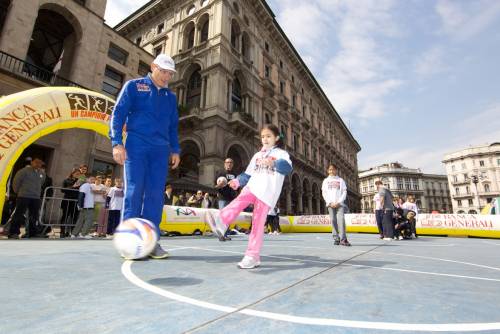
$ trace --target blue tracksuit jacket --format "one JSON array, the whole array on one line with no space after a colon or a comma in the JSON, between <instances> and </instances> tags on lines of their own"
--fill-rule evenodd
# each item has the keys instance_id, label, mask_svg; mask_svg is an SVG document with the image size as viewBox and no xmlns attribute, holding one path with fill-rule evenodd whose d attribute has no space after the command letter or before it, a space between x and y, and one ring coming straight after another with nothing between
<instances>
[{"instance_id":1,"label":"blue tracksuit jacket","mask_svg":"<svg viewBox=\"0 0 500 334\"><path fill-rule=\"evenodd\" d=\"M127 159L124 166L124 204L122 212L122 219L137 218L144 218L153 222L159 231L163 205L163 194L168 172L169 157L171 153L180 153L178 138L178 119L177 102L175 94L167 88L158 89L153 83L150 76L127 81L118 97L110 122L110 137L113 146L123 144L122 131L125 124L127 136L125 143L125 147L127 151Z\"/></svg>"}]
</instances>

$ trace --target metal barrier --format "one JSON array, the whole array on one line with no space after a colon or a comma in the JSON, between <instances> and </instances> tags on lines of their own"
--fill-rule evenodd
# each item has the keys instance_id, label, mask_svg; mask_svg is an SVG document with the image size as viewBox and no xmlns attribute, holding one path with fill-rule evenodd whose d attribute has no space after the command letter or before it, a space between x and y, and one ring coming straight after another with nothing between
<instances>
[{"instance_id":1,"label":"metal barrier","mask_svg":"<svg viewBox=\"0 0 500 334\"><path fill-rule=\"evenodd\" d=\"M59 227L59 233L69 232L75 225L78 218L79 211L77 207L78 197L78 189L57 187L52 187L52 186L45 189L42 199L39 220L40 225L44 226L44 230L47 231L49 227L52 228L52 234L55 235L54 227ZM69 198L72 194L74 198Z\"/></svg>"}]
</instances>

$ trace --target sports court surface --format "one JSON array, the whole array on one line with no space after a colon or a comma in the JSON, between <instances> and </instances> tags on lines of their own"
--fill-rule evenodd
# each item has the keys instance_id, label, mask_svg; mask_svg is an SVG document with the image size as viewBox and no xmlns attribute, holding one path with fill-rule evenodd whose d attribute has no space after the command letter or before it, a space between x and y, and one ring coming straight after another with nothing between
<instances>
[{"instance_id":1,"label":"sports court surface","mask_svg":"<svg viewBox=\"0 0 500 334\"><path fill-rule=\"evenodd\" d=\"M376 235L349 234L352 247L334 246L330 234L284 234L277 236L265 236L261 268L240 271L236 266L246 247L247 237L236 237L230 242L221 243L211 237L187 237L161 238L161 244L171 252L168 260L123 261L115 251L111 240L20 240L0 242L2 287L0 291L1 310L0 333L301 333L420 333L436 331L453 332L470 331L500 334L500 240L427 237L403 241L380 241Z\"/></svg>"}]
</instances>

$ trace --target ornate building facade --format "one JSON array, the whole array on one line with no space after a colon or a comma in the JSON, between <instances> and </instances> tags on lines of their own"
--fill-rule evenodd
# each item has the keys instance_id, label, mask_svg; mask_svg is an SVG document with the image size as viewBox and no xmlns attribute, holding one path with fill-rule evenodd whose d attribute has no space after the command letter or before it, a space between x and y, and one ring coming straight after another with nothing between
<instances>
[{"instance_id":1,"label":"ornate building facade","mask_svg":"<svg viewBox=\"0 0 500 334\"><path fill-rule=\"evenodd\" d=\"M206 185L213 184L216 171L221 169L226 156L233 158L237 171L241 172L260 145L258 129L265 123L273 123L280 128L286 139L286 149L292 156L295 171L286 179L280 202L282 213L319 213L325 211L320 191L328 162L335 162L338 166L340 175L345 179L348 186L348 203L352 211L359 211L359 200L357 181L357 157L360 147L291 43L281 29L265 1L190 0L151 1L116 26L118 32L153 54L163 52L172 55L177 64L178 72L171 86L177 93L180 106L180 134L182 153L182 164L179 177L190 178Z\"/></svg>"},{"instance_id":2,"label":"ornate building facade","mask_svg":"<svg viewBox=\"0 0 500 334\"><path fill-rule=\"evenodd\" d=\"M316 213L325 212L320 190L327 163L336 163L348 186L348 203L352 211L359 211L357 157L360 147L276 21L272 12L264 0L248 1L208 0L152 0L112 29L103 22L106 0L45 0L23 1L0 0L0 96L40 86L63 85L80 86L115 97L125 81L146 74L155 55L162 52L169 54L176 60L178 70L171 87L178 95L182 157L181 168L170 177L181 187L213 186L215 173L221 169L226 156L234 158L236 171L241 173L260 144L258 129L265 123L275 123L286 137L286 149L292 157L295 172L286 179L279 205L284 213ZM111 158L109 140L90 131L70 128L41 138L24 153L42 155L56 184L60 184L75 164L87 163L95 173L103 170L121 174Z\"/></svg>"},{"instance_id":3,"label":"ornate building facade","mask_svg":"<svg viewBox=\"0 0 500 334\"><path fill-rule=\"evenodd\" d=\"M479 213L493 198L500 197L500 143L491 143L493 144L466 148L459 151L448 154L444 157L443 163L445 164L449 186L452 191L453 213Z\"/></svg>"},{"instance_id":4,"label":"ornate building facade","mask_svg":"<svg viewBox=\"0 0 500 334\"><path fill-rule=\"evenodd\" d=\"M374 209L374 205L373 198L376 192L375 180L381 180L388 189L393 193L394 197L402 198L406 199L409 196L414 196L417 204L421 212L428 213L435 211L443 213L447 213L451 212L451 200L446 175L424 174L420 169L416 169L404 167L401 163L394 162L371 168L359 173L360 192L362 196L362 202L361 204L363 213L371 213Z\"/></svg>"}]
</instances>

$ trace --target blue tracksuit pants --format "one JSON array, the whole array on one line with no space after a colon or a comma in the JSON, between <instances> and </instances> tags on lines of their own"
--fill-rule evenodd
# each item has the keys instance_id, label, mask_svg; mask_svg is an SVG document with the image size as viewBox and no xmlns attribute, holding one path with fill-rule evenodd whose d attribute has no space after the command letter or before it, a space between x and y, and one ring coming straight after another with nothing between
<instances>
[{"instance_id":1,"label":"blue tracksuit pants","mask_svg":"<svg viewBox=\"0 0 500 334\"><path fill-rule=\"evenodd\" d=\"M125 220L131 218L143 218L149 220L154 223L159 237L160 233L159 227L161 220L163 208L163 194L168 173L169 151L168 147L163 146L143 145L131 145L126 145L127 155L127 159L124 165L124 177L125 183L124 192L124 206L122 219Z\"/></svg>"}]
</instances>

